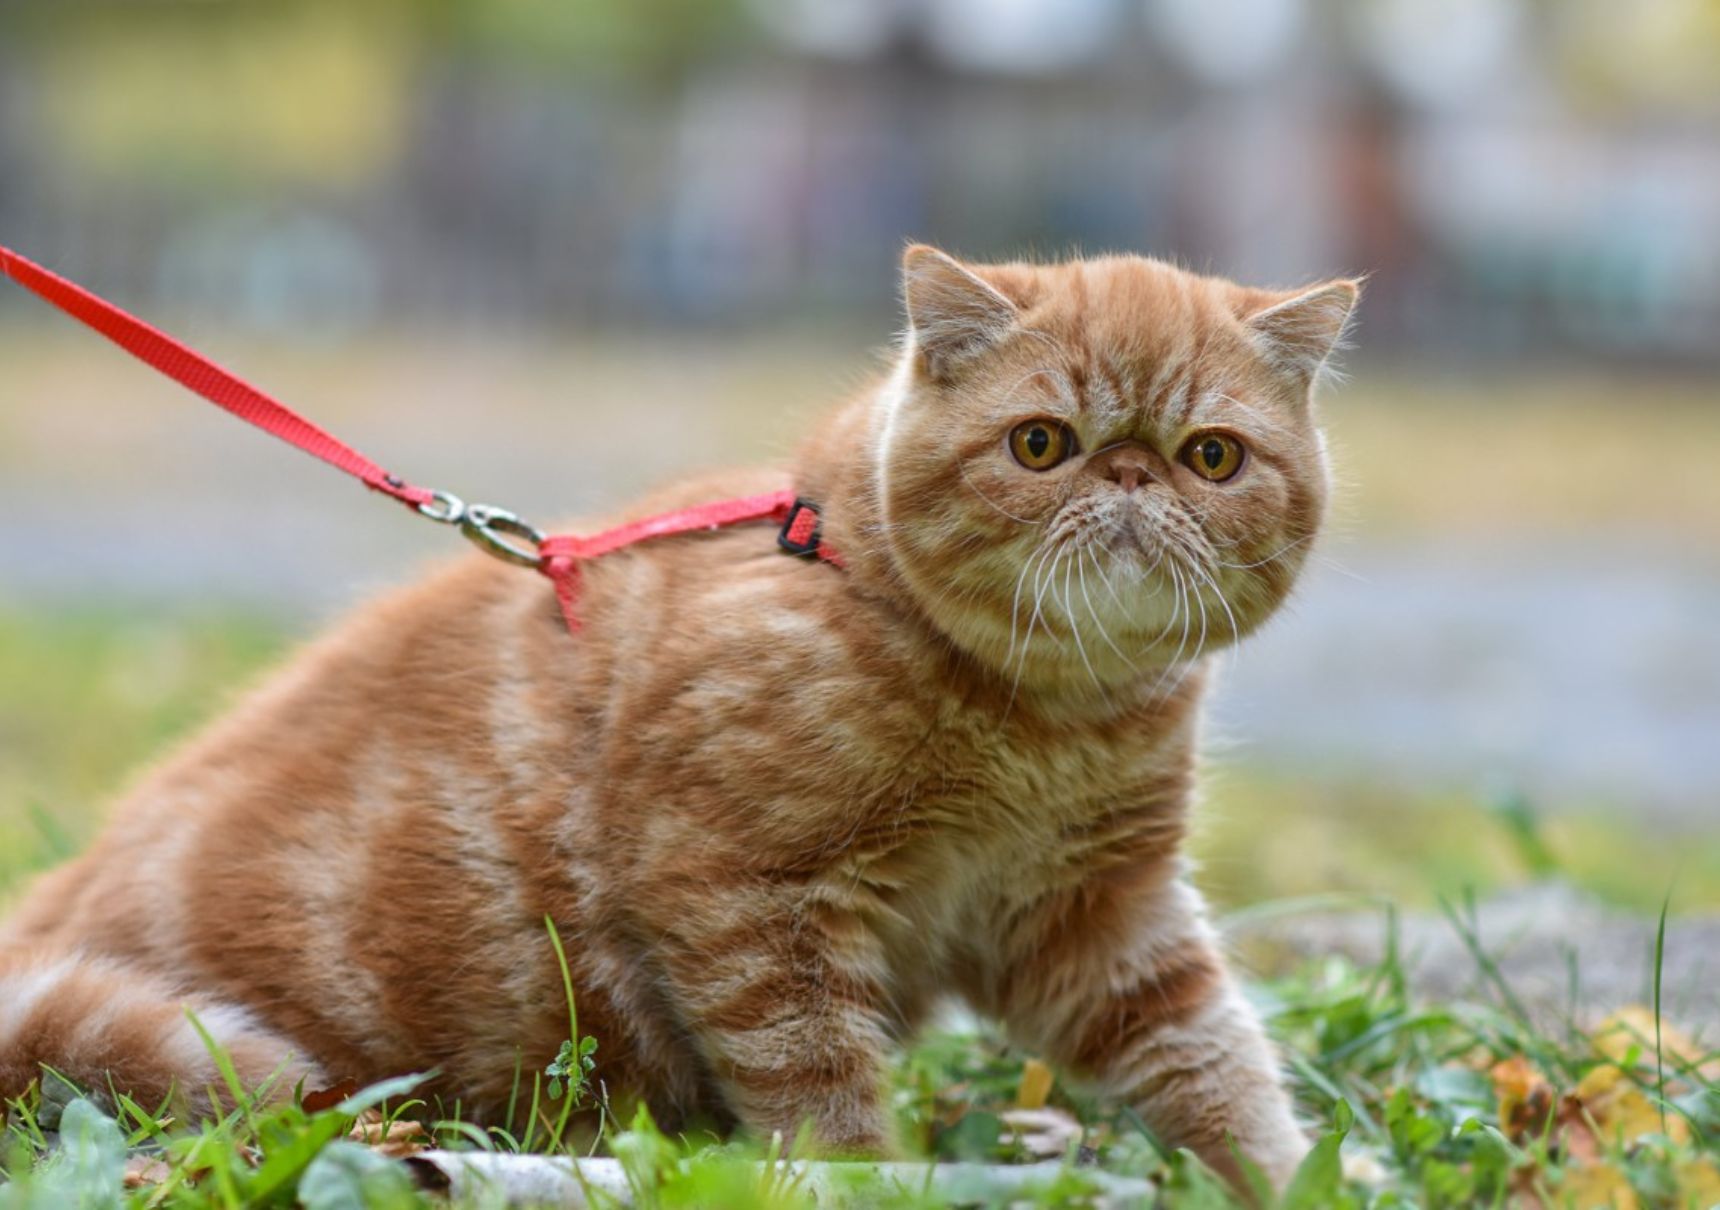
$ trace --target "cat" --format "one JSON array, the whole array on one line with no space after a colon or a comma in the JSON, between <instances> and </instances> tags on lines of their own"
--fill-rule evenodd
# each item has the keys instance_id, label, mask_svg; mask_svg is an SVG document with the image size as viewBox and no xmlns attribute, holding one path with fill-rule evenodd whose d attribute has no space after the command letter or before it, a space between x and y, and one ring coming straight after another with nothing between
<instances>
[{"instance_id":1,"label":"cat","mask_svg":"<svg viewBox=\"0 0 1720 1210\"><path fill-rule=\"evenodd\" d=\"M766 527L744 526L636 544L583 566L577 634L568 634L546 581L475 555L356 613L133 789L90 851L40 880L0 934L0 1094L16 1096L48 1065L90 1088L127 1091L144 1104L199 1097L219 1079L187 1007L251 1084L312 1088L435 1069L437 1091L479 1119L504 1107L518 1066L541 1070L569 1029L548 917L566 943L582 1031L598 1039L604 1087L638 1097L667 1125L695 1118L789 1136L805 1122L829 1153L878 1154L894 1146L882 1081L887 1054L945 997L959 997L1078 1082L1131 1103L1162 1137L1236 1177L1230 1143L1281 1184L1307 1150L1262 1025L1237 988L1182 855L1207 658L1265 623L1291 590L1320 524L1329 481L1311 396L1359 296L1350 279L1287 292L1247 288L1138 256L981 266L917 244L902 258L906 332L890 370L835 410L784 471L737 472L675 485L630 516L788 485L814 503L841 565L785 556Z\"/></svg>"}]
</instances>

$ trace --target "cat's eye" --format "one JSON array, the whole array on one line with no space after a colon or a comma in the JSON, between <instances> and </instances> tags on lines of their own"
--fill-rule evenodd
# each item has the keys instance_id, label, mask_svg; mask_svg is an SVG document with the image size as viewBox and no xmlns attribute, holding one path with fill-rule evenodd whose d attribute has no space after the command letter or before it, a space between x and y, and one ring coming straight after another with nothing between
<instances>
[{"instance_id":1,"label":"cat's eye","mask_svg":"<svg viewBox=\"0 0 1720 1210\"><path fill-rule=\"evenodd\" d=\"M1197 435L1185 444L1180 455L1182 462L1204 479L1214 482L1222 482L1231 478L1240 470L1245 458L1245 449L1241 442L1227 434L1210 432Z\"/></svg>"},{"instance_id":2,"label":"cat's eye","mask_svg":"<svg viewBox=\"0 0 1720 1210\"><path fill-rule=\"evenodd\" d=\"M1075 436L1069 426L1052 420L1036 419L1017 425L1009 435L1009 447L1016 461L1025 468L1036 471L1048 470L1063 462L1076 450Z\"/></svg>"}]
</instances>

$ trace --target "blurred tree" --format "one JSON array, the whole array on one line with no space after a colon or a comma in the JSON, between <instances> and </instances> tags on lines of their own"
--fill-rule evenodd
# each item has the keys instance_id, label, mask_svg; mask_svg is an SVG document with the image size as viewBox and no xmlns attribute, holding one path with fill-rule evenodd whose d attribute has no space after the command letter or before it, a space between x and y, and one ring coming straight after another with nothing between
<instances>
[{"instance_id":1,"label":"blurred tree","mask_svg":"<svg viewBox=\"0 0 1720 1210\"><path fill-rule=\"evenodd\" d=\"M1675 114L1706 106L1711 114L1720 110L1720 0L1639 0L1623 5L1610 0L1558 0L1549 7L1559 32L1555 60L1563 72L1569 96L1580 103L1631 112L1655 107Z\"/></svg>"},{"instance_id":2,"label":"blurred tree","mask_svg":"<svg viewBox=\"0 0 1720 1210\"><path fill-rule=\"evenodd\" d=\"M511 65L534 65L547 70L577 69L610 75L639 76L652 83L685 70L693 62L720 56L724 49L756 40L755 24L745 18L736 0L580 0L576 3L547 0L426 0L418 8L427 29L444 42L463 49L507 57Z\"/></svg>"},{"instance_id":3,"label":"blurred tree","mask_svg":"<svg viewBox=\"0 0 1720 1210\"><path fill-rule=\"evenodd\" d=\"M59 23L52 38L44 38L27 69L40 74L36 101L41 126L67 166L96 180L196 182L206 187L242 183L254 187L299 180L334 189L371 179L401 144L413 60L411 30L406 5L390 0L354 5L325 0L299 0L286 4L87 4Z\"/></svg>"}]
</instances>

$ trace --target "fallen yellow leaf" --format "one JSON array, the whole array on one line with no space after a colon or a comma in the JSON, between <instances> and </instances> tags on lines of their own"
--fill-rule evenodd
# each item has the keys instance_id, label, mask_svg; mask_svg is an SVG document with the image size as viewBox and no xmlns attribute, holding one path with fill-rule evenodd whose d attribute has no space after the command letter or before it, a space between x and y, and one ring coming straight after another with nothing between
<instances>
[{"instance_id":1,"label":"fallen yellow leaf","mask_svg":"<svg viewBox=\"0 0 1720 1210\"><path fill-rule=\"evenodd\" d=\"M1018 1085L1016 1104L1017 1108L1035 1110L1044 1107L1054 1082L1054 1077L1049 1067L1039 1060L1030 1058L1024 1064Z\"/></svg>"},{"instance_id":2,"label":"fallen yellow leaf","mask_svg":"<svg viewBox=\"0 0 1720 1210\"><path fill-rule=\"evenodd\" d=\"M1639 1210L1639 1201L1623 1173L1612 1164L1598 1163L1589 1166L1569 1169L1556 1191L1560 1205L1572 1210Z\"/></svg>"},{"instance_id":3,"label":"fallen yellow leaf","mask_svg":"<svg viewBox=\"0 0 1720 1210\"><path fill-rule=\"evenodd\" d=\"M1720 1170L1711 1159L1699 1158L1684 1162L1676 1167L1675 1175L1682 1205L1700 1207L1712 1207L1720 1204Z\"/></svg>"},{"instance_id":4,"label":"fallen yellow leaf","mask_svg":"<svg viewBox=\"0 0 1720 1210\"><path fill-rule=\"evenodd\" d=\"M1581 1110L1592 1118L1604 1140L1628 1143L1644 1135L1662 1131L1662 1113L1650 1098L1629 1078L1621 1067L1604 1063L1587 1073L1572 1092ZM1664 1123L1666 1133L1674 1142L1685 1143L1691 1138L1688 1122L1679 1114L1667 1113Z\"/></svg>"},{"instance_id":5,"label":"fallen yellow leaf","mask_svg":"<svg viewBox=\"0 0 1720 1210\"><path fill-rule=\"evenodd\" d=\"M1527 1134L1537 1134L1543 1129L1555 1103L1554 1091L1544 1075L1524 1057L1517 1056L1495 1063L1489 1072L1498 1102L1498 1117L1501 1130L1510 1138L1517 1139Z\"/></svg>"},{"instance_id":6,"label":"fallen yellow leaf","mask_svg":"<svg viewBox=\"0 0 1720 1210\"><path fill-rule=\"evenodd\" d=\"M1638 1062L1649 1066L1654 1062L1656 1032L1654 1014L1650 1008L1632 1004L1608 1016L1593 1033L1593 1040L1597 1050L1605 1057L1622 1064L1633 1046L1639 1051ZM1710 1080L1720 1080L1720 1058L1698 1044L1686 1033L1663 1018L1660 1029L1660 1049L1669 1076L1692 1067Z\"/></svg>"}]
</instances>

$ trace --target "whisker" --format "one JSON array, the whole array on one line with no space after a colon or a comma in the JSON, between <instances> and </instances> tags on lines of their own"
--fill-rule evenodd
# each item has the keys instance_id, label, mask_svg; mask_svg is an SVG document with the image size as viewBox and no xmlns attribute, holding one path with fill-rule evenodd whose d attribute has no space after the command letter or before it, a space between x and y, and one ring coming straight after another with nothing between
<instances>
[{"instance_id":1,"label":"whisker","mask_svg":"<svg viewBox=\"0 0 1720 1210\"><path fill-rule=\"evenodd\" d=\"M1084 644L1079 633L1080 629L1070 604L1070 579L1073 566L1080 561L1077 557L1065 568L1064 583L1064 612L1079 655L1090 677L1098 689L1103 692L1105 687L1094 669L1085 651ZM1080 548L1076 547L1077 556Z\"/></svg>"},{"instance_id":2,"label":"whisker","mask_svg":"<svg viewBox=\"0 0 1720 1210\"><path fill-rule=\"evenodd\" d=\"M1039 582L1044 568L1044 558L1039 563L1040 570L1035 572L1035 604L1024 634L1020 656L1016 664L1009 701L1005 713L1011 711L1018 694L1021 678L1024 673L1034 630L1039 621L1040 609L1044 591ZM1046 547L1047 553L1055 552L1051 561L1051 569L1054 577L1056 560L1061 557L1061 547ZM1052 633L1047 624L1047 634Z\"/></svg>"},{"instance_id":3,"label":"whisker","mask_svg":"<svg viewBox=\"0 0 1720 1210\"><path fill-rule=\"evenodd\" d=\"M1185 582L1179 573L1176 578L1180 594L1185 604L1183 612L1183 626L1178 648L1173 658L1172 663L1179 661L1186 646L1192 622L1192 611L1186 607L1188 590ZM1174 573L1176 565L1173 559L1171 566Z\"/></svg>"},{"instance_id":4,"label":"whisker","mask_svg":"<svg viewBox=\"0 0 1720 1210\"><path fill-rule=\"evenodd\" d=\"M1043 625L1046 633L1060 649L1063 645L1061 639L1052 628L1048 619L1041 622L1041 614L1045 593L1055 578L1057 564L1064 552L1063 547L1058 547L1050 563L1050 576L1042 586L1040 582L1040 573L1035 574L1035 596L1034 607L1028 625L1027 632L1030 637L1036 625Z\"/></svg>"},{"instance_id":5,"label":"whisker","mask_svg":"<svg viewBox=\"0 0 1720 1210\"><path fill-rule=\"evenodd\" d=\"M1087 611L1102 639L1111 650L1131 668L1138 672L1138 668L1129 657L1125 655L1110 636L1094 606L1086 584L1084 567L1086 559L1091 553L1085 546L1078 549L1077 567L1082 595L1086 605ZM1103 577L1103 571L1098 564L1098 558L1095 553L1092 557L1096 568L1096 573Z\"/></svg>"},{"instance_id":6,"label":"whisker","mask_svg":"<svg viewBox=\"0 0 1720 1210\"><path fill-rule=\"evenodd\" d=\"M1182 617L1183 628L1179 645L1155 683L1150 695L1157 698L1166 679L1178 670L1182 654L1186 647L1190 622L1184 582L1173 559L1167 567L1173 579L1177 595L1177 602L1173 614L1173 621L1179 613Z\"/></svg>"},{"instance_id":7,"label":"whisker","mask_svg":"<svg viewBox=\"0 0 1720 1210\"><path fill-rule=\"evenodd\" d=\"M1021 597L1027 576L1037 564L1050 554L1053 548L1047 545L1041 545L1025 560L1018 578L1012 600L1010 640L1005 663L1006 667L1014 657Z\"/></svg>"},{"instance_id":8,"label":"whisker","mask_svg":"<svg viewBox=\"0 0 1720 1210\"><path fill-rule=\"evenodd\" d=\"M1191 657L1191 662L1199 660L1205 650L1208 637L1208 618L1204 598L1204 594L1198 584L1193 584L1192 588L1195 601L1199 609L1200 617L1200 629L1195 649ZM1192 574L1195 569L1190 565L1192 584Z\"/></svg>"},{"instance_id":9,"label":"whisker","mask_svg":"<svg viewBox=\"0 0 1720 1210\"><path fill-rule=\"evenodd\" d=\"M1215 576L1203 569L1197 569L1199 574L1213 590L1218 602L1225 612L1231 628L1231 639L1233 643L1240 640L1240 628L1234 613L1224 593Z\"/></svg>"},{"instance_id":10,"label":"whisker","mask_svg":"<svg viewBox=\"0 0 1720 1210\"><path fill-rule=\"evenodd\" d=\"M1257 407L1253 407L1227 394L1220 392L1214 392L1214 398L1230 403L1250 413L1252 423L1271 432L1282 439L1289 438L1291 434L1289 429L1274 421Z\"/></svg>"},{"instance_id":11,"label":"whisker","mask_svg":"<svg viewBox=\"0 0 1720 1210\"><path fill-rule=\"evenodd\" d=\"M1161 631L1143 645L1143 652L1152 650L1165 640L1178 621L1180 597L1173 601L1173 606L1170 617ZM1152 571L1156 572L1164 562L1164 557L1162 553L1154 563Z\"/></svg>"},{"instance_id":12,"label":"whisker","mask_svg":"<svg viewBox=\"0 0 1720 1210\"><path fill-rule=\"evenodd\" d=\"M1117 607L1120 613L1127 615L1129 611L1127 606L1123 602L1117 592L1108 570L1100 564L1098 555L1094 553L1093 558L1097 570L1113 602ZM1147 574L1151 575L1151 569Z\"/></svg>"},{"instance_id":13,"label":"whisker","mask_svg":"<svg viewBox=\"0 0 1720 1210\"><path fill-rule=\"evenodd\" d=\"M1249 563L1236 563L1219 560L1214 560L1214 564L1218 567L1237 570L1250 570L1265 566L1281 558L1295 548L1311 540L1314 535L1310 534L1287 543L1264 558Z\"/></svg>"},{"instance_id":14,"label":"whisker","mask_svg":"<svg viewBox=\"0 0 1720 1210\"><path fill-rule=\"evenodd\" d=\"M1315 552L1312 557L1322 566L1357 583L1366 584L1373 583L1368 577L1351 569L1332 557Z\"/></svg>"},{"instance_id":15,"label":"whisker","mask_svg":"<svg viewBox=\"0 0 1720 1210\"><path fill-rule=\"evenodd\" d=\"M1006 403L1012 400L1017 392L1023 384L1039 376L1046 376L1057 380L1066 390L1071 385L1066 374L1062 371L1055 368L1042 366L1031 370L1013 383L1004 394L1002 402Z\"/></svg>"},{"instance_id":16,"label":"whisker","mask_svg":"<svg viewBox=\"0 0 1720 1210\"><path fill-rule=\"evenodd\" d=\"M958 471L963 481L971 491L991 508L1008 519L1027 525L1042 525L1045 519L1032 520L1015 515L995 502L978 487L968 474L965 461L958 459L956 463Z\"/></svg>"}]
</instances>

